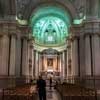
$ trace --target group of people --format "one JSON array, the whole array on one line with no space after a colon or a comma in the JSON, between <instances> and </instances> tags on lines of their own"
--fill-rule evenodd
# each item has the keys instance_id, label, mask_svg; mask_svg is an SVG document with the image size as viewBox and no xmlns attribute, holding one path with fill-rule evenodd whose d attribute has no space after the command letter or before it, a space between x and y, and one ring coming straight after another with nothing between
<instances>
[{"instance_id":1,"label":"group of people","mask_svg":"<svg viewBox=\"0 0 100 100\"><path fill-rule=\"evenodd\" d=\"M39 96L39 100L46 100L46 80L43 79L42 76L39 76L39 79L37 81L37 89ZM50 89L52 89L52 78L50 76L49 83Z\"/></svg>"}]
</instances>

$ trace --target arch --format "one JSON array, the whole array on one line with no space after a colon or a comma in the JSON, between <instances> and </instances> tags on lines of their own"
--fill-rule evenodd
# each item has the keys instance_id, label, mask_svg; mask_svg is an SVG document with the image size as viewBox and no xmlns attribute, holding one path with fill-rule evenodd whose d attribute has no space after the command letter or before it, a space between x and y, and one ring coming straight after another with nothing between
<instances>
[{"instance_id":1,"label":"arch","mask_svg":"<svg viewBox=\"0 0 100 100\"><path fill-rule=\"evenodd\" d=\"M28 20L32 14L33 14L35 9L39 7L47 6L54 5L52 6L57 6L62 8L69 12L73 19L77 17L77 12L73 5L70 1L66 0L57 0L53 1L53 0L52 1L50 0L46 1L48 0L39 0L37 1L33 1L29 3L23 12L23 18Z\"/></svg>"},{"instance_id":2,"label":"arch","mask_svg":"<svg viewBox=\"0 0 100 100\"><path fill-rule=\"evenodd\" d=\"M31 27L33 31L32 32L35 38L35 42L37 42L39 44L46 45L50 46L55 44L56 45L64 45L66 41L66 36L68 36L68 30L71 24L71 19L70 14L66 11L64 9L52 6L45 6L39 9L39 8L36 9L30 19L30 21ZM51 25L51 29L50 27Z\"/></svg>"}]
</instances>

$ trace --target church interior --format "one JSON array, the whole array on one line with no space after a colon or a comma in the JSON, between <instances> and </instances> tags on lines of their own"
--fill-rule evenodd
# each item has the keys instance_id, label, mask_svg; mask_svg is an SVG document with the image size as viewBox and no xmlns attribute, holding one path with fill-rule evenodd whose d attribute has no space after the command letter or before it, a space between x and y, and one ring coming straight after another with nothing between
<instances>
[{"instance_id":1,"label":"church interior","mask_svg":"<svg viewBox=\"0 0 100 100\"><path fill-rule=\"evenodd\" d=\"M38 94L36 88L36 82L39 76L42 76L46 81L47 87L47 100L100 100L100 0L0 0L0 100L38 100ZM49 90L49 85L48 81L51 76L53 81L52 90Z\"/></svg>"}]
</instances>

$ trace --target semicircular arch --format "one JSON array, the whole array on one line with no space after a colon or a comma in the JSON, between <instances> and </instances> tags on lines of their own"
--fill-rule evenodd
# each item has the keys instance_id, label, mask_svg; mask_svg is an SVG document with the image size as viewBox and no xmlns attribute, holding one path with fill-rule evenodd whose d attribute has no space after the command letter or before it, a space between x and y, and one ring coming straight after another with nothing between
<instances>
[{"instance_id":1,"label":"semicircular arch","mask_svg":"<svg viewBox=\"0 0 100 100\"><path fill-rule=\"evenodd\" d=\"M49 1L45 0L42 1L40 0L37 1L33 1L29 3L23 12L25 13L23 13L24 15L23 14L24 19L30 19L30 16L34 13L35 9L40 8L38 7L50 6L54 6L65 9L67 11L68 11L73 19L77 17L77 12L75 8L71 2L67 0L54 0L56 1L47 0ZM29 5L30 5L30 6L29 7Z\"/></svg>"}]
</instances>

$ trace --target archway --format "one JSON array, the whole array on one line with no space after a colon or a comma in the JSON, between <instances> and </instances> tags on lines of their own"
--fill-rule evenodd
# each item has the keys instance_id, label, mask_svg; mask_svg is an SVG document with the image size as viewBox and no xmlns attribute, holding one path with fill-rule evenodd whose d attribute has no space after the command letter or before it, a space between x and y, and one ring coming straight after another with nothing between
<instances>
[{"instance_id":1,"label":"archway","mask_svg":"<svg viewBox=\"0 0 100 100\"><path fill-rule=\"evenodd\" d=\"M71 19L72 21L70 14L62 8L61 9L58 5L58 7L50 6L45 6L40 9L40 7L36 9L30 19L30 24L32 29L32 33L35 38L35 43L38 45L46 46L50 47L57 46L65 45L66 41L66 37L68 36L69 32L69 28L71 24Z\"/></svg>"},{"instance_id":2,"label":"archway","mask_svg":"<svg viewBox=\"0 0 100 100\"><path fill-rule=\"evenodd\" d=\"M66 38L69 34L70 33L69 29L71 25L72 21L72 18L68 11L67 11L60 6L56 6L56 7L52 5L53 6L49 5L51 6L43 6L35 9L33 13L30 18L30 24L32 31L33 37L34 35L34 40L35 44L34 44L36 52L40 52L39 56L43 56L41 57L34 62L40 62L41 58L45 57L44 58L45 60L42 59L42 66L43 67L45 68L39 68L41 67L41 65L40 65L36 63L35 67L38 68L39 72L38 70L39 73L44 72L49 72L51 71L56 73L60 73L65 69L60 68L62 67L62 63L63 61L61 59L65 60L64 59L64 57L62 59L61 54L63 56L62 54L66 48ZM61 52L55 55L53 54L47 55L43 55L43 50L45 50L46 49L50 51L55 50L57 50L58 53L59 51ZM61 48L62 48L62 51L58 50ZM67 66L65 65L63 64L63 66ZM57 49L54 48L56 47Z\"/></svg>"}]
</instances>

